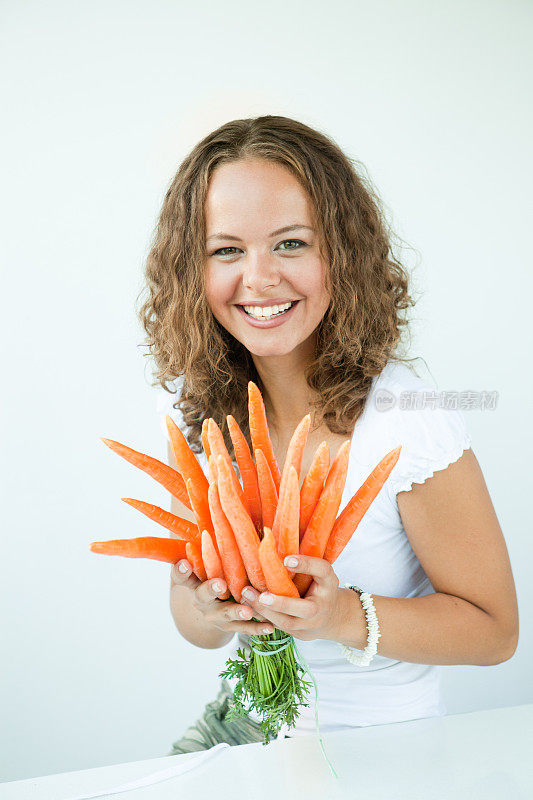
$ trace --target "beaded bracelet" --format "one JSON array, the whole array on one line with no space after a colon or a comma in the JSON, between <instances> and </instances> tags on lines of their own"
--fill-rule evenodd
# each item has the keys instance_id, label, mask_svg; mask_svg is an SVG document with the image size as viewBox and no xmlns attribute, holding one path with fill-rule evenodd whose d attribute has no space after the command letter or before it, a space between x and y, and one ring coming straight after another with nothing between
<instances>
[{"instance_id":1,"label":"beaded bracelet","mask_svg":"<svg viewBox=\"0 0 533 800\"><path fill-rule=\"evenodd\" d=\"M381 634L377 617L372 597L368 592L364 592L356 586L345 584L344 588L348 588L360 594L360 599L365 612L368 634L367 643L362 655L358 655L353 648L340 644L343 654L349 662L357 666L368 666L371 662L373 657L377 652L377 645Z\"/></svg>"}]
</instances>

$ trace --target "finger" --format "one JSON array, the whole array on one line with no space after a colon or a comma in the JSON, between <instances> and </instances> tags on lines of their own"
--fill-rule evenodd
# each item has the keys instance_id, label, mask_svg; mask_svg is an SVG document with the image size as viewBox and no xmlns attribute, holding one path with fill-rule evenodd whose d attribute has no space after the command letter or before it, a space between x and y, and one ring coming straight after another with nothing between
<instances>
[{"instance_id":1,"label":"finger","mask_svg":"<svg viewBox=\"0 0 533 800\"><path fill-rule=\"evenodd\" d=\"M290 633L300 630L306 627L309 623L305 622L302 618L297 617L279 612L273 611L269 609L265 614L266 620L274 625L278 629Z\"/></svg>"},{"instance_id":2,"label":"finger","mask_svg":"<svg viewBox=\"0 0 533 800\"><path fill-rule=\"evenodd\" d=\"M199 584L195 591L195 602L199 605L206 605L215 602L219 596L224 594L227 588L226 582L221 578L216 578L210 580L199 583Z\"/></svg>"},{"instance_id":3,"label":"finger","mask_svg":"<svg viewBox=\"0 0 533 800\"><path fill-rule=\"evenodd\" d=\"M172 565L171 572L171 589L175 586L181 586L191 589L195 589L200 583L199 579L194 575L191 564L185 558Z\"/></svg>"},{"instance_id":4,"label":"finger","mask_svg":"<svg viewBox=\"0 0 533 800\"><path fill-rule=\"evenodd\" d=\"M207 617L212 623L224 630L255 635L262 635L274 632L274 625L267 621L258 621L255 612L247 605L238 604L232 601L222 601L214 605Z\"/></svg>"},{"instance_id":5,"label":"finger","mask_svg":"<svg viewBox=\"0 0 533 800\"><path fill-rule=\"evenodd\" d=\"M276 595L269 592L265 592L259 595L258 602L258 607L265 610L265 614L269 615L272 611L278 613L282 613L287 615L304 619L310 619L316 615L317 609L315 602L310 599L306 599L289 597Z\"/></svg>"},{"instance_id":6,"label":"finger","mask_svg":"<svg viewBox=\"0 0 533 800\"><path fill-rule=\"evenodd\" d=\"M246 586L243 590L241 594L242 598L251 606L254 611L254 616L259 620L264 622L265 618L261 613L260 607L257 602L260 593L251 586Z\"/></svg>"},{"instance_id":7,"label":"finger","mask_svg":"<svg viewBox=\"0 0 533 800\"><path fill-rule=\"evenodd\" d=\"M259 622L249 621L251 622L236 621L226 627L225 630L239 634L243 634L256 636L270 634L274 632L274 625L269 622Z\"/></svg>"},{"instance_id":8,"label":"finger","mask_svg":"<svg viewBox=\"0 0 533 800\"><path fill-rule=\"evenodd\" d=\"M338 586L338 579L330 563L323 559L304 555L289 555L284 558L284 565L288 568L299 573L303 573L311 575L319 586L330 587Z\"/></svg>"}]
</instances>

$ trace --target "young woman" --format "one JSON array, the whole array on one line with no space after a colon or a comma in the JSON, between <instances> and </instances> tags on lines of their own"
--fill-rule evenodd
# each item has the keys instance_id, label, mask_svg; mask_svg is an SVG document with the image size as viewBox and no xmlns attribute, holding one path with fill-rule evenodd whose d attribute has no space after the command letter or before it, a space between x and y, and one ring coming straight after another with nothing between
<instances>
[{"instance_id":1,"label":"young woman","mask_svg":"<svg viewBox=\"0 0 533 800\"><path fill-rule=\"evenodd\" d=\"M148 295L140 314L158 370L158 409L164 434L169 413L185 433L207 476L208 469L200 438L202 419L212 416L223 432L228 450L234 456L225 416L232 414L248 437L248 380L254 381L262 392L275 455L281 469L294 428L309 411L313 415L299 476L301 484L318 445L327 441L332 461L343 442L351 441L349 469L340 511L385 454L402 444L399 461L334 566L322 559L298 557L298 570L314 577L305 599L281 598L249 588L240 605L219 599L227 587L223 580L199 582L187 560L172 566L170 600L176 627L187 640L202 648L220 648L236 638L235 647L248 647L248 636L279 628L294 636L318 683L320 730L327 731L445 714L437 665L457 664L494 665L511 658L518 643L518 610L513 576L504 539L461 412L418 376L399 353L405 312L412 304L406 272L392 252L392 238L377 193L329 137L295 120L277 115L231 121L204 138L182 162L167 192L146 267ZM207 748L223 740L235 744L263 738L253 717L229 724L223 719L231 689L225 682L217 699L174 746L172 753ZM368 666L357 666L349 655L366 647L368 630L359 590L371 592L380 632L377 653ZM297 735L315 731L313 702L288 734ZM172 497L172 511L194 521L189 509ZM169 464L176 466L169 446Z\"/></svg>"}]
</instances>

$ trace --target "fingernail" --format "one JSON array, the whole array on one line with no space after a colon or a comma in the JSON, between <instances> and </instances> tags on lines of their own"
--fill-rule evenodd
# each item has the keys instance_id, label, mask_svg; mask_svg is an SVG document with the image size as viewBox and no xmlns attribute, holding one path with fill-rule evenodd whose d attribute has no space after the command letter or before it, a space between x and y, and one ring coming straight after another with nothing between
<instances>
[{"instance_id":1,"label":"fingernail","mask_svg":"<svg viewBox=\"0 0 533 800\"><path fill-rule=\"evenodd\" d=\"M185 574L189 571L189 567L184 563L180 563L178 566L178 568L179 572Z\"/></svg>"},{"instance_id":2,"label":"fingernail","mask_svg":"<svg viewBox=\"0 0 533 800\"><path fill-rule=\"evenodd\" d=\"M267 605L271 605L274 601L274 599L272 595L268 593L264 593L259 596L259 601L263 604Z\"/></svg>"},{"instance_id":3,"label":"fingernail","mask_svg":"<svg viewBox=\"0 0 533 800\"><path fill-rule=\"evenodd\" d=\"M285 558L284 562L287 567L293 568L298 566L298 559L293 556L289 556Z\"/></svg>"},{"instance_id":4,"label":"fingernail","mask_svg":"<svg viewBox=\"0 0 533 800\"><path fill-rule=\"evenodd\" d=\"M268 634L273 632L273 629L269 627L264 627L262 630L264 634Z\"/></svg>"},{"instance_id":5,"label":"fingernail","mask_svg":"<svg viewBox=\"0 0 533 800\"><path fill-rule=\"evenodd\" d=\"M214 581L212 585L213 591L218 594L218 593L222 592L223 588L221 583L217 581Z\"/></svg>"},{"instance_id":6,"label":"fingernail","mask_svg":"<svg viewBox=\"0 0 533 800\"><path fill-rule=\"evenodd\" d=\"M240 610L239 612L239 616L243 619L247 619L248 617L248 615L246 611L244 610Z\"/></svg>"},{"instance_id":7,"label":"fingernail","mask_svg":"<svg viewBox=\"0 0 533 800\"><path fill-rule=\"evenodd\" d=\"M243 589L242 594L242 596L249 600L253 600L254 598L254 593L249 589Z\"/></svg>"}]
</instances>

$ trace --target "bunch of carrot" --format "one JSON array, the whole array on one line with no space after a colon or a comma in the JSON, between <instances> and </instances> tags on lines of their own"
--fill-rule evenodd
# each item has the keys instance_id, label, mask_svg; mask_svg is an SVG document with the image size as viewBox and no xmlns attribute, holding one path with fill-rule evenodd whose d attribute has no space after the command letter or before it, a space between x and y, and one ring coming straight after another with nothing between
<instances>
[{"instance_id":1,"label":"bunch of carrot","mask_svg":"<svg viewBox=\"0 0 533 800\"><path fill-rule=\"evenodd\" d=\"M168 415L166 422L178 471L156 459L112 440L103 439L104 443L128 461L150 475L193 512L197 525L154 505L130 498L122 499L172 532L176 538L147 537L91 543L91 550L96 553L149 558L174 563L183 558L189 560L197 577L202 581L219 577L224 579L234 600L240 602L243 587L250 584L260 591L295 597L304 596L312 580L307 574L291 574L282 562L286 555L299 553L335 562L344 549L365 513L387 479L400 454L400 446L389 452L374 469L337 517L348 471L350 442L342 444L330 466L330 452L326 441L318 447L300 490L300 469L311 420L310 414L305 415L294 431L281 473L274 455L262 395L252 380L248 385L249 427L254 459L242 430L230 414L226 418L242 482L237 477L220 428L212 418L204 420L201 436L209 467L209 478L205 474L181 430Z\"/></svg>"},{"instance_id":2,"label":"bunch of carrot","mask_svg":"<svg viewBox=\"0 0 533 800\"><path fill-rule=\"evenodd\" d=\"M155 479L194 513L196 524L146 502L129 498L121 498L172 533L172 538L147 537L91 543L92 552L154 559L174 563L187 557L200 581L223 577L228 588L221 600L233 599L240 603L243 588L250 583L258 590L286 596L304 597L313 579L307 574L290 572L283 563L286 555L299 554L323 558L332 564L339 557L399 458L400 446L386 454L337 517L348 471L350 442L344 442L330 465L330 450L325 441L317 449L300 489L299 483L302 459L311 421L310 413L303 417L291 439L281 473L271 443L263 400L258 388L251 380L248 384L249 426L253 457L244 434L231 414L226 417L241 480L237 476L220 428L212 418L204 419L201 437L208 462L208 478L180 429L168 415L166 421L177 470L154 458L110 439L102 439L111 449ZM293 726L311 685L303 677L305 671L296 656L292 639L276 628L272 634L254 637L249 655L238 649L236 659L229 659L219 676L237 679L228 717L247 714L252 709L260 714L265 744L285 725Z\"/></svg>"}]
</instances>

